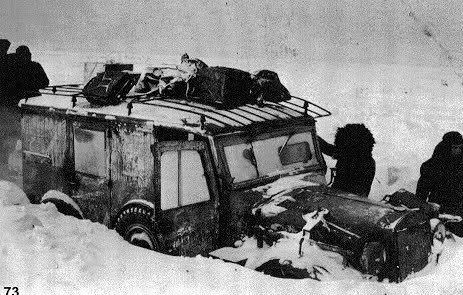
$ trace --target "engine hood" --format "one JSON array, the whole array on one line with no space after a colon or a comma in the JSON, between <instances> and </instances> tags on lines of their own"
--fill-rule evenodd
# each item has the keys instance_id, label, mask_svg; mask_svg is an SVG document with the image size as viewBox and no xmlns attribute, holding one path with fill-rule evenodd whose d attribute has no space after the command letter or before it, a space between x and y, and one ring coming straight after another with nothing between
<instances>
[{"instance_id":1,"label":"engine hood","mask_svg":"<svg viewBox=\"0 0 463 295\"><path fill-rule=\"evenodd\" d=\"M325 217L326 221L333 227L339 227L348 234L359 238L364 236L381 235L387 232L396 232L418 224L428 222L428 218L421 212L400 207L395 207L389 204L375 201L352 194L339 191L313 180L313 175L306 174L294 176L285 177L266 185L245 192L245 194L252 195L256 200L256 194L260 194L260 200L252 206L251 212L259 222L271 227L300 231L306 223L302 216L315 210L326 209L330 212Z\"/></svg>"}]
</instances>

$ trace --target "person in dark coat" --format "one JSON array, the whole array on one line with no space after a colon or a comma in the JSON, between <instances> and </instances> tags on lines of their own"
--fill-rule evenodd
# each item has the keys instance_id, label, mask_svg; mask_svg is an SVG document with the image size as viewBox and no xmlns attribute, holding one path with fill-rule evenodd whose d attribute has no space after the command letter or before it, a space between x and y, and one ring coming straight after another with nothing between
<instances>
[{"instance_id":1,"label":"person in dark coat","mask_svg":"<svg viewBox=\"0 0 463 295\"><path fill-rule=\"evenodd\" d=\"M6 179L7 164L9 152L10 152L14 143L13 137L19 138L19 128L14 127L19 125L20 116L19 111L10 111L10 108L4 103L7 101L11 78L11 74L13 70L10 63L12 56L8 51L11 44L9 40L5 39L0 39L0 179Z\"/></svg>"},{"instance_id":2,"label":"person in dark coat","mask_svg":"<svg viewBox=\"0 0 463 295\"><path fill-rule=\"evenodd\" d=\"M337 160L335 177L331 187L342 191L356 194L364 197L368 197L375 174L376 166L375 160L373 159L372 152L375 141L373 136L369 130L362 124L348 124L340 128L336 132L334 145L328 143L320 137L318 137L322 153L327 155Z\"/></svg>"},{"instance_id":3,"label":"person in dark coat","mask_svg":"<svg viewBox=\"0 0 463 295\"><path fill-rule=\"evenodd\" d=\"M39 90L44 88L49 85L49 80L42 66L38 62L32 61L31 57L31 53L28 47L24 45L20 45L16 50L16 65L18 68L18 84L20 93L22 97L29 96L33 96L40 95Z\"/></svg>"},{"instance_id":4,"label":"person in dark coat","mask_svg":"<svg viewBox=\"0 0 463 295\"><path fill-rule=\"evenodd\" d=\"M20 124L21 116L18 104L22 98L40 95L38 90L49 85L49 80L44 70L40 64L31 60L31 53L27 46L22 45L17 48L15 54L7 54L2 61L0 72L0 109L1 113L0 120L0 146L1 150L0 155L0 170L0 177L6 177L1 173L5 173L9 155L15 148L20 137Z\"/></svg>"},{"instance_id":5,"label":"person in dark coat","mask_svg":"<svg viewBox=\"0 0 463 295\"><path fill-rule=\"evenodd\" d=\"M38 90L44 88L49 85L49 80L42 66L37 62L31 60L31 54L29 48L26 46L22 45L17 48L15 53L7 55L2 65L1 78L2 85L1 90L1 99L0 104L6 106L17 106L18 102L23 98L40 95Z\"/></svg>"},{"instance_id":6,"label":"person in dark coat","mask_svg":"<svg viewBox=\"0 0 463 295\"><path fill-rule=\"evenodd\" d=\"M4 89L8 86L7 83L9 81L8 77L11 71L9 60L10 60L10 56L8 53L9 48L11 44L9 40L5 39L0 39L0 99L2 99L3 99L5 91ZM1 104L1 100L0 101Z\"/></svg>"},{"instance_id":7,"label":"person in dark coat","mask_svg":"<svg viewBox=\"0 0 463 295\"><path fill-rule=\"evenodd\" d=\"M463 155L462 151L463 143L463 137L458 131L452 131L444 134L442 141L437 144L431 158L422 164L420 170L421 175L417 183L416 194L421 200L429 202L436 203L440 206L440 212L454 215L463 216ZM461 223L448 223L447 225L450 231L451 231L459 236L463 236L463 224Z\"/></svg>"},{"instance_id":8,"label":"person in dark coat","mask_svg":"<svg viewBox=\"0 0 463 295\"><path fill-rule=\"evenodd\" d=\"M0 62L6 56L8 51L11 44L9 40L5 39L0 39Z\"/></svg>"}]
</instances>

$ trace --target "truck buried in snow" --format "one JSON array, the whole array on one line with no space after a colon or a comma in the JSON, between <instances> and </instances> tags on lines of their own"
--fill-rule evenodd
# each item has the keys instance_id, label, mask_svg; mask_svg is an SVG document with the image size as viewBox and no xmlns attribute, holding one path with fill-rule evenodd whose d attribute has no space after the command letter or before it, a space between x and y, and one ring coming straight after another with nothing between
<instances>
[{"instance_id":1,"label":"truck buried in snow","mask_svg":"<svg viewBox=\"0 0 463 295\"><path fill-rule=\"evenodd\" d=\"M302 233L301 243L315 243L325 250L340 253L350 265L363 273L398 282L427 265L433 240L429 218L418 210L412 210L334 190L325 184L326 165L317 140L316 119L330 115L329 111L309 101L296 97L280 102L263 101L222 108L192 100L154 97L147 95L134 98L126 97L108 105L96 104L82 94L82 85L63 85L46 88L40 96L29 98L20 103L22 114L23 188L32 202L53 202L60 212L102 223L115 230L130 243L167 254L190 256L201 254L220 257L220 248L231 247L245 236L256 237L256 247L274 243L285 233ZM323 221L310 228L306 225L315 215L323 217ZM51 190L63 192L55 196L46 193Z\"/></svg>"}]
</instances>

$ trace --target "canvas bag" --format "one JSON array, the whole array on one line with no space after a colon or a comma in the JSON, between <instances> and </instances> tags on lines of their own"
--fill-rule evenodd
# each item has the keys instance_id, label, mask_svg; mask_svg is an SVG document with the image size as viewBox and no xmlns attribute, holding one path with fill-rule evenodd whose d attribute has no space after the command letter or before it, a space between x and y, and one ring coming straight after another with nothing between
<instances>
[{"instance_id":1,"label":"canvas bag","mask_svg":"<svg viewBox=\"0 0 463 295\"><path fill-rule=\"evenodd\" d=\"M278 76L275 72L267 70L261 70L252 75L253 84L252 87L252 96L258 103L262 103L265 101L274 102L276 103L289 100L291 99L291 94L287 89L280 81Z\"/></svg>"},{"instance_id":2,"label":"canvas bag","mask_svg":"<svg viewBox=\"0 0 463 295\"><path fill-rule=\"evenodd\" d=\"M237 69L225 67L204 67L206 68L199 69L194 77L189 81L188 90L188 98L195 101L225 109L233 108L250 103L255 103L251 97L251 87L252 83L250 73Z\"/></svg>"},{"instance_id":3,"label":"canvas bag","mask_svg":"<svg viewBox=\"0 0 463 295\"><path fill-rule=\"evenodd\" d=\"M121 102L121 101L127 94L137 81L140 75L125 71L104 71L106 72L99 73L88 82L83 88L82 93L87 100L92 104L99 105L115 105Z\"/></svg>"}]
</instances>

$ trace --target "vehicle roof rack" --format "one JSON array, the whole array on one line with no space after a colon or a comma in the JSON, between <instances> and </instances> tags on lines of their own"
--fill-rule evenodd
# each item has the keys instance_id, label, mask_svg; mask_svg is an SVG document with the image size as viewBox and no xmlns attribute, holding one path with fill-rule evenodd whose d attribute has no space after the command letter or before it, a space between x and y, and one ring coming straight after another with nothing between
<instances>
[{"instance_id":1,"label":"vehicle roof rack","mask_svg":"<svg viewBox=\"0 0 463 295\"><path fill-rule=\"evenodd\" d=\"M157 96L142 94L128 95L122 100L127 103L128 115L130 117L133 106L138 104L143 105L149 105L157 107L178 110L200 116L202 124L207 120L224 127L233 127L246 126L255 123L266 121L277 121L281 119L286 119L299 118L302 116L309 116L315 119L323 117L330 116L331 112L315 103L299 97L293 96L291 100L277 103L269 102L265 101L262 107L256 104L248 104L228 109L217 108L213 106L200 103L195 100L185 99L166 98ZM65 96L72 98L74 108L78 97L86 98L82 93L83 85L79 84L66 84L62 85L49 86L41 90L42 94Z\"/></svg>"}]
</instances>

